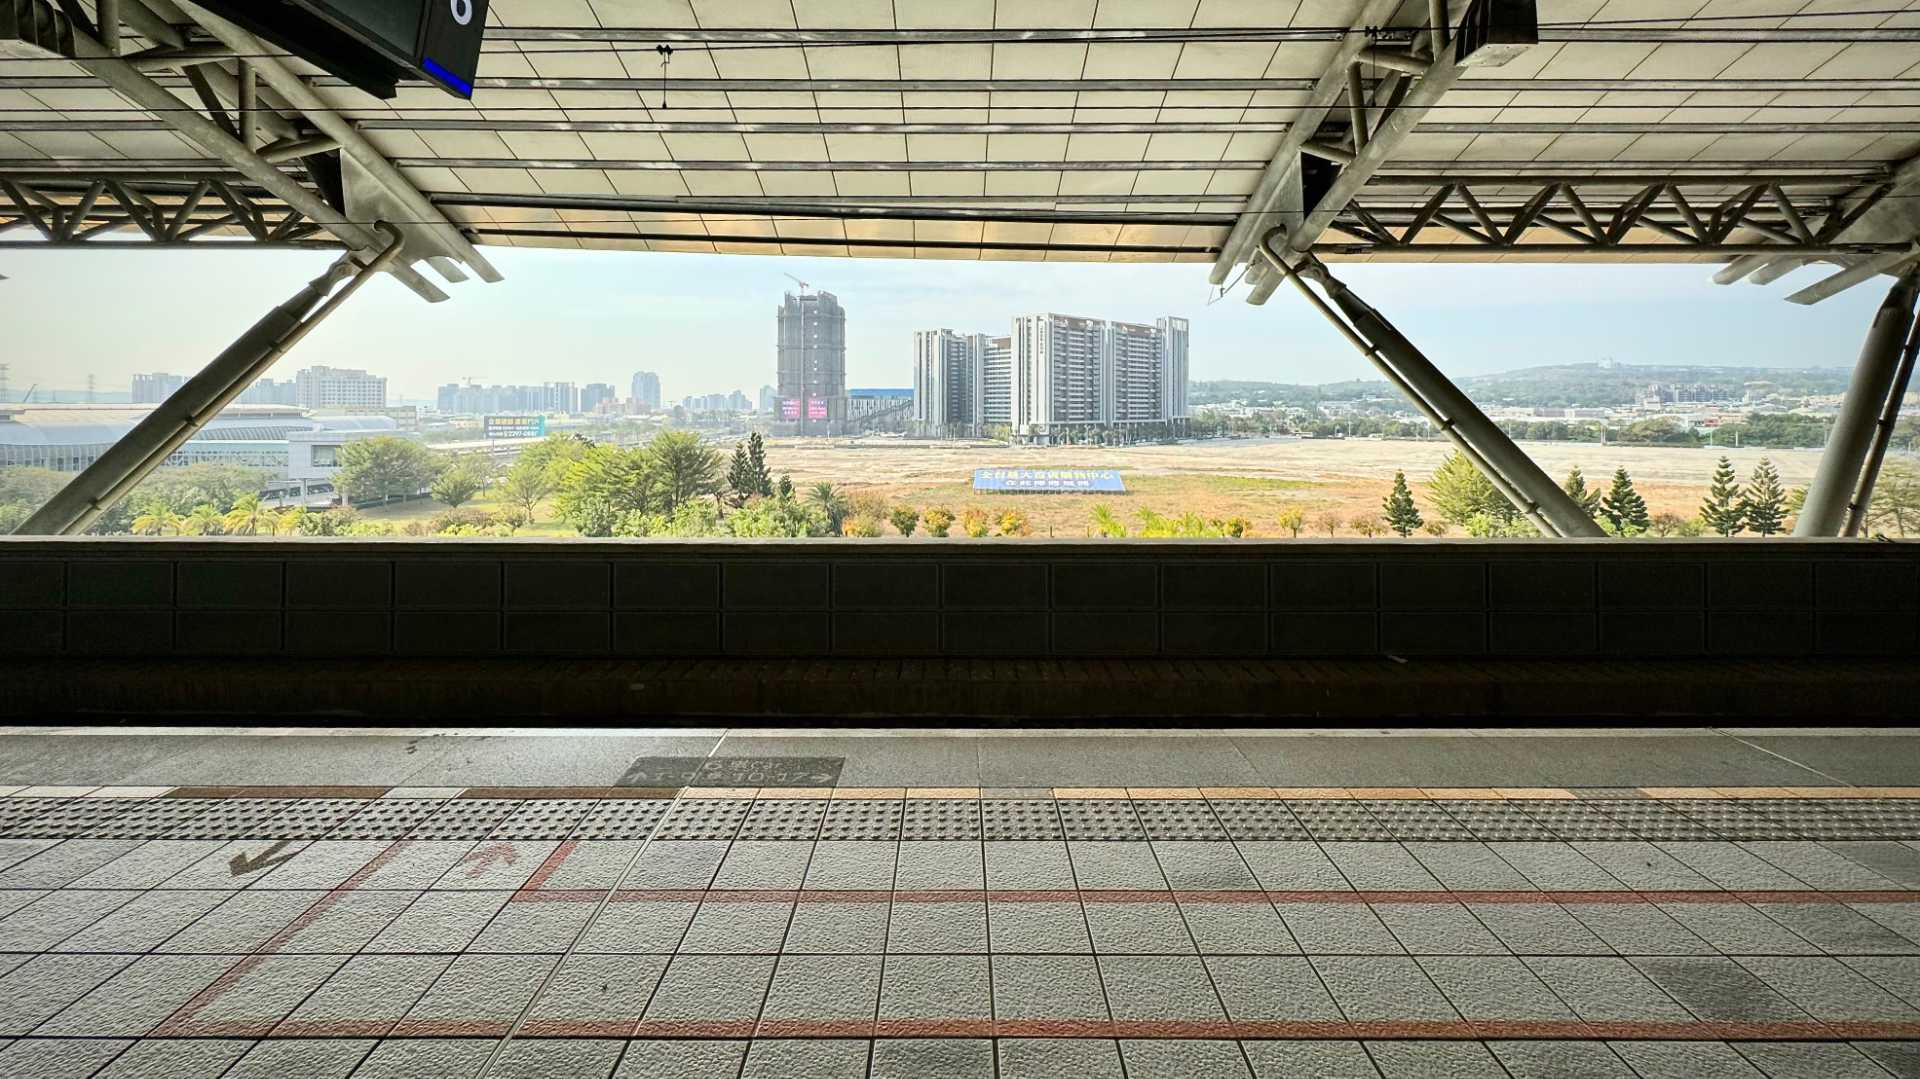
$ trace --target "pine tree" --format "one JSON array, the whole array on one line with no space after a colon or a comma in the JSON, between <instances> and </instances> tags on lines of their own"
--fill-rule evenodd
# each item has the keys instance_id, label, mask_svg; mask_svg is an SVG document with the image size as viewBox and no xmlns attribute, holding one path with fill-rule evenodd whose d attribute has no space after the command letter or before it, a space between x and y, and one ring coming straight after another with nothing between
<instances>
[{"instance_id":1,"label":"pine tree","mask_svg":"<svg viewBox=\"0 0 1920 1079\"><path fill-rule=\"evenodd\" d=\"M1781 483L1779 474L1768 458L1763 458L1756 467L1740 499L1740 508L1747 527L1758 535L1768 536L1782 531L1786 514L1787 495Z\"/></svg>"},{"instance_id":2,"label":"pine tree","mask_svg":"<svg viewBox=\"0 0 1920 1079\"><path fill-rule=\"evenodd\" d=\"M748 452L745 444L736 444L727 476L728 500L735 506L743 505L747 500L759 493Z\"/></svg>"},{"instance_id":3,"label":"pine tree","mask_svg":"<svg viewBox=\"0 0 1920 1079\"><path fill-rule=\"evenodd\" d=\"M773 481L766 463L764 442L760 433L755 432L750 435L747 444L747 455L748 467L753 483L753 493L770 498L774 493Z\"/></svg>"},{"instance_id":4,"label":"pine tree","mask_svg":"<svg viewBox=\"0 0 1920 1079\"><path fill-rule=\"evenodd\" d=\"M1384 501L1384 509L1388 527L1405 539L1424 522L1414 502L1403 471L1396 471L1391 491Z\"/></svg>"},{"instance_id":5,"label":"pine tree","mask_svg":"<svg viewBox=\"0 0 1920 1079\"><path fill-rule=\"evenodd\" d=\"M1646 531L1650 524L1650 518L1645 501L1636 491L1626 470L1622 467L1616 469L1610 489L1601 501L1601 512L1617 533L1627 535Z\"/></svg>"},{"instance_id":6,"label":"pine tree","mask_svg":"<svg viewBox=\"0 0 1920 1079\"><path fill-rule=\"evenodd\" d=\"M1721 456L1713 474L1709 493L1701 508L1701 518L1708 528L1719 535L1729 537L1739 534L1747 525L1741 492L1733 465L1727 457Z\"/></svg>"},{"instance_id":7,"label":"pine tree","mask_svg":"<svg viewBox=\"0 0 1920 1079\"><path fill-rule=\"evenodd\" d=\"M1599 516L1602 493L1597 489L1591 489L1586 486L1582 472L1578 466L1573 466L1563 484L1563 491L1590 517Z\"/></svg>"},{"instance_id":8,"label":"pine tree","mask_svg":"<svg viewBox=\"0 0 1920 1079\"><path fill-rule=\"evenodd\" d=\"M780 501L785 502L793 501L794 495L794 488L789 474L782 474L777 487L777 495Z\"/></svg>"}]
</instances>

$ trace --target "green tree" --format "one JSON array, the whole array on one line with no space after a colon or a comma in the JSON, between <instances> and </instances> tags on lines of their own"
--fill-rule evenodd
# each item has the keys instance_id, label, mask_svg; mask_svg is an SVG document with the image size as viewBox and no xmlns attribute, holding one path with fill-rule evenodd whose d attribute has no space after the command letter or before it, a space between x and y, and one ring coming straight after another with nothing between
<instances>
[{"instance_id":1,"label":"green tree","mask_svg":"<svg viewBox=\"0 0 1920 1079\"><path fill-rule=\"evenodd\" d=\"M200 503L184 516L181 527L182 534L193 535L215 535L225 531L224 516L221 510L211 503Z\"/></svg>"},{"instance_id":2,"label":"green tree","mask_svg":"<svg viewBox=\"0 0 1920 1079\"><path fill-rule=\"evenodd\" d=\"M842 494L830 483L823 482L814 485L809 491L807 499L808 503L820 509L828 523L831 534L839 534L844 520L851 506Z\"/></svg>"},{"instance_id":3,"label":"green tree","mask_svg":"<svg viewBox=\"0 0 1920 1079\"><path fill-rule=\"evenodd\" d=\"M532 520L538 505L557 490L565 474L556 475L546 461L530 460L524 453L508 470L496 489L502 501L515 508L525 520Z\"/></svg>"},{"instance_id":4,"label":"green tree","mask_svg":"<svg viewBox=\"0 0 1920 1079\"><path fill-rule=\"evenodd\" d=\"M1590 518L1599 516L1602 494L1599 490L1587 488L1581 469L1577 465L1572 467L1563 483L1563 490Z\"/></svg>"},{"instance_id":5,"label":"green tree","mask_svg":"<svg viewBox=\"0 0 1920 1079\"><path fill-rule=\"evenodd\" d=\"M991 518L985 510L978 507L970 507L963 511L960 520L963 531L969 538L982 538L990 534L991 528Z\"/></svg>"},{"instance_id":6,"label":"green tree","mask_svg":"<svg viewBox=\"0 0 1920 1079\"><path fill-rule=\"evenodd\" d=\"M748 470L753 482L753 493L762 497L772 497L775 492L774 484L766 462L764 441L760 432L753 432L747 441Z\"/></svg>"},{"instance_id":7,"label":"green tree","mask_svg":"<svg viewBox=\"0 0 1920 1079\"><path fill-rule=\"evenodd\" d=\"M1759 536L1770 536L1783 530L1786 514L1787 495L1777 470L1768 458L1762 458L1756 467L1741 497L1741 512L1748 528Z\"/></svg>"},{"instance_id":8,"label":"green tree","mask_svg":"<svg viewBox=\"0 0 1920 1079\"><path fill-rule=\"evenodd\" d=\"M1903 462L1884 466L1876 482L1866 517L1869 526L1882 534L1891 531L1903 537L1920 531L1920 469Z\"/></svg>"},{"instance_id":9,"label":"green tree","mask_svg":"<svg viewBox=\"0 0 1920 1079\"><path fill-rule=\"evenodd\" d=\"M132 530L135 534L152 536L170 533L180 535L182 520L181 516L163 502L149 502L132 520Z\"/></svg>"},{"instance_id":10,"label":"green tree","mask_svg":"<svg viewBox=\"0 0 1920 1079\"><path fill-rule=\"evenodd\" d=\"M1729 458L1722 456L1718 460L1711 482L1709 492L1701 507L1700 516L1707 528L1724 537L1736 536L1746 528L1746 521L1740 489L1734 468Z\"/></svg>"},{"instance_id":11,"label":"green tree","mask_svg":"<svg viewBox=\"0 0 1920 1079\"><path fill-rule=\"evenodd\" d=\"M1280 528L1288 533L1290 537L1297 538L1305 526L1306 519L1304 510L1298 506L1286 506L1281 509L1276 517L1276 522Z\"/></svg>"},{"instance_id":12,"label":"green tree","mask_svg":"<svg viewBox=\"0 0 1920 1079\"><path fill-rule=\"evenodd\" d=\"M1476 516L1485 516L1497 522L1510 522L1519 518L1519 512L1472 463L1464 454L1455 451L1436 469L1427 486L1428 498L1447 521L1464 526Z\"/></svg>"},{"instance_id":13,"label":"green tree","mask_svg":"<svg viewBox=\"0 0 1920 1079\"><path fill-rule=\"evenodd\" d=\"M854 514L842 520L841 535L851 538L876 538L882 535L881 522L878 518L862 514Z\"/></svg>"},{"instance_id":14,"label":"green tree","mask_svg":"<svg viewBox=\"0 0 1920 1079\"><path fill-rule=\"evenodd\" d=\"M758 486L752 472L745 444L737 442L730 461L727 477L727 500L736 507L741 506L758 494Z\"/></svg>"},{"instance_id":15,"label":"green tree","mask_svg":"<svg viewBox=\"0 0 1920 1079\"><path fill-rule=\"evenodd\" d=\"M1618 467L1614 475L1611 486L1602 500L1601 513L1618 535L1633 535L1645 532L1651 524L1646 503L1634 487L1626 468Z\"/></svg>"},{"instance_id":16,"label":"green tree","mask_svg":"<svg viewBox=\"0 0 1920 1079\"><path fill-rule=\"evenodd\" d=\"M1096 504L1091 509L1092 526L1095 534L1105 538L1124 538L1129 534L1126 525L1115 516L1106 504Z\"/></svg>"},{"instance_id":17,"label":"green tree","mask_svg":"<svg viewBox=\"0 0 1920 1079\"><path fill-rule=\"evenodd\" d=\"M642 449L629 450L604 444L590 448L569 466L554 500L561 517L583 535L601 537L613 535L625 517L656 512L662 505L659 476L649 455Z\"/></svg>"},{"instance_id":18,"label":"green tree","mask_svg":"<svg viewBox=\"0 0 1920 1079\"><path fill-rule=\"evenodd\" d=\"M480 489L486 478L483 464L477 456L458 456L446 464L432 481L429 489L432 498L451 508L457 508L474 497Z\"/></svg>"},{"instance_id":19,"label":"green tree","mask_svg":"<svg viewBox=\"0 0 1920 1079\"><path fill-rule=\"evenodd\" d=\"M825 518L816 507L801 504L792 500L763 500L752 503L729 515L724 523L726 531L735 537L752 538L797 538L827 534Z\"/></svg>"},{"instance_id":20,"label":"green tree","mask_svg":"<svg viewBox=\"0 0 1920 1079\"><path fill-rule=\"evenodd\" d=\"M434 454L422 444L394 436L378 436L347 442L339 451L339 467L335 474L335 482L352 500L364 501L414 496L429 486L438 473L440 466Z\"/></svg>"},{"instance_id":21,"label":"green tree","mask_svg":"<svg viewBox=\"0 0 1920 1079\"><path fill-rule=\"evenodd\" d=\"M248 494L240 497L224 516L222 524L227 533L237 535L252 535L264 532L272 535L279 525L278 515L274 510L264 507L256 494Z\"/></svg>"},{"instance_id":22,"label":"green tree","mask_svg":"<svg viewBox=\"0 0 1920 1079\"><path fill-rule=\"evenodd\" d=\"M1405 539L1425 523L1414 502L1403 471L1396 471L1392 487L1383 504L1387 527Z\"/></svg>"},{"instance_id":23,"label":"green tree","mask_svg":"<svg viewBox=\"0 0 1920 1079\"><path fill-rule=\"evenodd\" d=\"M171 467L156 470L128 496L136 506L152 501L163 501L176 512L184 514L200 503L210 503L223 512L231 507L245 494L259 492L269 475L263 470L213 463L200 463L177 468Z\"/></svg>"},{"instance_id":24,"label":"green tree","mask_svg":"<svg viewBox=\"0 0 1920 1079\"><path fill-rule=\"evenodd\" d=\"M997 524L1000 536L1027 536L1031 534L1030 524L1026 516L1018 510L1008 509L1001 512L997 520Z\"/></svg>"},{"instance_id":25,"label":"green tree","mask_svg":"<svg viewBox=\"0 0 1920 1079\"><path fill-rule=\"evenodd\" d=\"M660 431L643 449L657 475L664 510L670 514L686 501L717 493L721 483L721 455L706 445L692 431Z\"/></svg>"},{"instance_id":26,"label":"green tree","mask_svg":"<svg viewBox=\"0 0 1920 1079\"><path fill-rule=\"evenodd\" d=\"M924 525L928 534L935 537L944 538L948 536L951 527L955 520L955 515L949 510L943 507L935 507L926 511L923 516Z\"/></svg>"},{"instance_id":27,"label":"green tree","mask_svg":"<svg viewBox=\"0 0 1920 1079\"><path fill-rule=\"evenodd\" d=\"M902 506L892 509L888 514L888 520L903 537L910 537L920 522L920 512L911 507Z\"/></svg>"},{"instance_id":28,"label":"green tree","mask_svg":"<svg viewBox=\"0 0 1920 1079\"><path fill-rule=\"evenodd\" d=\"M776 496L782 501L792 501L796 492L794 486L789 475L782 473L776 489Z\"/></svg>"}]
</instances>

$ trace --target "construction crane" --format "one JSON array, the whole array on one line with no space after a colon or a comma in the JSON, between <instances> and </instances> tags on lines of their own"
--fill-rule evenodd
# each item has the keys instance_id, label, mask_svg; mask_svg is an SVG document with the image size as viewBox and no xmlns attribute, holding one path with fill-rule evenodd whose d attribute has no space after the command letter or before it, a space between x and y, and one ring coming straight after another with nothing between
<instances>
[{"instance_id":1,"label":"construction crane","mask_svg":"<svg viewBox=\"0 0 1920 1079\"><path fill-rule=\"evenodd\" d=\"M791 274L782 274L802 287L803 294L807 291L812 289L812 286L808 283Z\"/></svg>"}]
</instances>

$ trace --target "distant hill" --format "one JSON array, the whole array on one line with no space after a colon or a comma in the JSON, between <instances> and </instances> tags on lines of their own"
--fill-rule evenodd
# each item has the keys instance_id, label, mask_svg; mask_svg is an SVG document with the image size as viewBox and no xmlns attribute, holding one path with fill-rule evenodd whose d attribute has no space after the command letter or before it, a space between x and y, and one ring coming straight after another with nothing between
<instances>
[{"instance_id":1,"label":"distant hill","mask_svg":"<svg viewBox=\"0 0 1920 1079\"><path fill-rule=\"evenodd\" d=\"M1594 362L1589 363L1546 365L1460 379L1460 384L1477 402L1532 407L1600 407L1629 405L1640 397L1649 383L1702 384L1738 396L1748 382L1767 381L1789 397L1843 392L1851 372L1843 367L1809 368L1719 367L1679 365L1641 365ZM1398 397L1384 380L1353 380L1312 385L1229 380L1193 382L1189 397L1194 404L1240 400L1262 404L1309 406L1322 401Z\"/></svg>"}]
</instances>

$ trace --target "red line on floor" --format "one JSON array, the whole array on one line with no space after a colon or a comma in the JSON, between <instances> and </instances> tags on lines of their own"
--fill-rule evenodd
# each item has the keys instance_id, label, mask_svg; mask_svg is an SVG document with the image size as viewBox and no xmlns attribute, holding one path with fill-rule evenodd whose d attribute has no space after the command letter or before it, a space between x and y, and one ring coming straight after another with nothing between
<instances>
[{"instance_id":1,"label":"red line on floor","mask_svg":"<svg viewBox=\"0 0 1920 1079\"><path fill-rule=\"evenodd\" d=\"M1609 891L1574 890L1520 891L1179 890L1060 889L928 890L659 889L616 889L610 897L613 903L647 902L732 904L739 903L920 903L949 902L1126 904L1131 903L1239 904L1258 903L1565 905L1784 903L1813 904L1847 904L1920 903L1920 891L1709 890ZM604 889L521 890L510 897L512 902L596 902L608 895Z\"/></svg>"},{"instance_id":2,"label":"red line on floor","mask_svg":"<svg viewBox=\"0 0 1920 1079\"><path fill-rule=\"evenodd\" d=\"M409 844L407 840L396 840L335 888L319 897L288 924L274 934L255 951L232 966L151 1031L147 1036L170 1037L198 1031L197 1027L189 1029L188 1025L194 1016L232 989L240 979L273 956L297 934L312 924L329 909L367 881Z\"/></svg>"}]
</instances>

